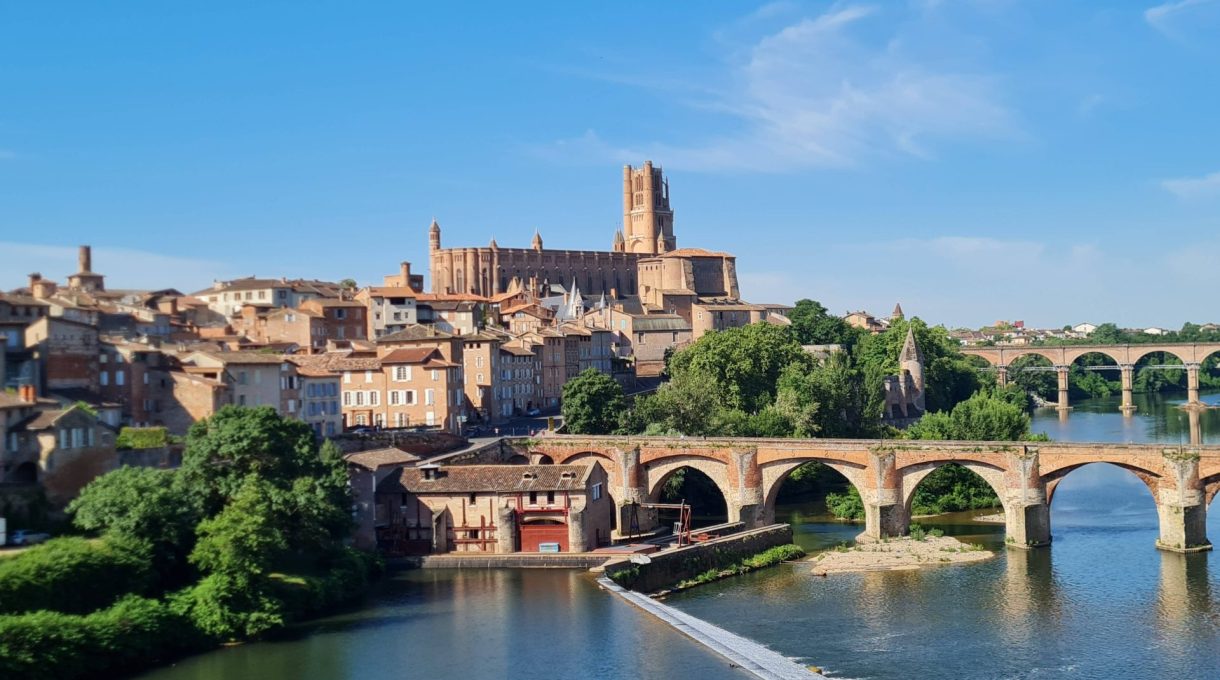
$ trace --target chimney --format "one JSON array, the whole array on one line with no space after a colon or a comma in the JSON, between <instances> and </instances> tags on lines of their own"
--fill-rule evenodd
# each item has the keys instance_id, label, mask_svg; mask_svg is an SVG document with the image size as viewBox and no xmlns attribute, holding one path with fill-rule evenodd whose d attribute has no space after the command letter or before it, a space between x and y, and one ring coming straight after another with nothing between
<instances>
[{"instance_id":1,"label":"chimney","mask_svg":"<svg viewBox=\"0 0 1220 680\"><path fill-rule=\"evenodd\" d=\"M402 280L402 287L410 287L410 264L407 260L400 263L400 272Z\"/></svg>"},{"instance_id":2,"label":"chimney","mask_svg":"<svg viewBox=\"0 0 1220 680\"><path fill-rule=\"evenodd\" d=\"M29 283L29 287L32 293L36 285L42 278L41 273L35 272L28 275Z\"/></svg>"},{"instance_id":3,"label":"chimney","mask_svg":"<svg viewBox=\"0 0 1220 680\"><path fill-rule=\"evenodd\" d=\"M618 296L617 293L617 289L612 287L610 290L610 298L613 300L617 300Z\"/></svg>"},{"instance_id":4,"label":"chimney","mask_svg":"<svg viewBox=\"0 0 1220 680\"><path fill-rule=\"evenodd\" d=\"M79 261L80 272L91 272L91 246L87 245L83 245L79 247L78 261Z\"/></svg>"},{"instance_id":5,"label":"chimney","mask_svg":"<svg viewBox=\"0 0 1220 680\"><path fill-rule=\"evenodd\" d=\"M19 388L19 396L20 400L26 403L35 403L36 399L36 394L34 386L31 384L22 384Z\"/></svg>"}]
</instances>

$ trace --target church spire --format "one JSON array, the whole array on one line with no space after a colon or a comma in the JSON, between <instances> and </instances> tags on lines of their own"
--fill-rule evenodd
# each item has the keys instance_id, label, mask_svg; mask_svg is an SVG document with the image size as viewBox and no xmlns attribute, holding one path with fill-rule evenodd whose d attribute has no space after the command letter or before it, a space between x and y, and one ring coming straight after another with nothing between
<instances>
[{"instance_id":1,"label":"church spire","mask_svg":"<svg viewBox=\"0 0 1220 680\"><path fill-rule=\"evenodd\" d=\"M536 228L535 234L532 240L531 245L534 250L539 251L543 250L543 243L542 239L538 230Z\"/></svg>"}]
</instances>

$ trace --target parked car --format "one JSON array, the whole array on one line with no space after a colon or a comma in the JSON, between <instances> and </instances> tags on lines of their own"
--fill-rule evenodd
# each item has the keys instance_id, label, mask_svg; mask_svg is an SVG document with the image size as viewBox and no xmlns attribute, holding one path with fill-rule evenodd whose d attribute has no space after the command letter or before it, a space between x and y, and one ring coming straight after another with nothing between
<instances>
[{"instance_id":1,"label":"parked car","mask_svg":"<svg viewBox=\"0 0 1220 680\"><path fill-rule=\"evenodd\" d=\"M9 545L24 546L35 545L46 541L50 539L50 534L41 532L33 532L26 530L16 530L9 536Z\"/></svg>"},{"instance_id":2,"label":"parked car","mask_svg":"<svg viewBox=\"0 0 1220 680\"><path fill-rule=\"evenodd\" d=\"M536 408L532 408L526 411L526 415L530 417L536 417L541 415L540 409Z\"/></svg>"},{"instance_id":3,"label":"parked car","mask_svg":"<svg viewBox=\"0 0 1220 680\"><path fill-rule=\"evenodd\" d=\"M366 427L358 427L350 431L350 432L354 434L371 434L375 432L374 428Z\"/></svg>"}]
</instances>

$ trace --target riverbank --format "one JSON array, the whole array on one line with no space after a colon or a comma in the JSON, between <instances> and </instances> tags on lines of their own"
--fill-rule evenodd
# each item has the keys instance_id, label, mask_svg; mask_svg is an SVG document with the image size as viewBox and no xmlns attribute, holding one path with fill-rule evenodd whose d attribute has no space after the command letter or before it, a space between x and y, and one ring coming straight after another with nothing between
<instances>
[{"instance_id":1,"label":"riverbank","mask_svg":"<svg viewBox=\"0 0 1220 680\"><path fill-rule=\"evenodd\" d=\"M825 676L815 672L764 646L661 603L644 595L622 588L603 575L597 583L606 590L660 619L675 629L728 660L733 664L763 680L826 680Z\"/></svg>"},{"instance_id":2,"label":"riverbank","mask_svg":"<svg viewBox=\"0 0 1220 680\"><path fill-rule=\"evenodd\" d=\"M950 537L938 537L928 536L922 539L915 539L908 537L887 539L883 541L833 549L822 553L813 558L813 574L822 576L838 573L902 570L976 562L993 558L995 554L976 545L962 542Z\"/></svg>"}]
</instances>

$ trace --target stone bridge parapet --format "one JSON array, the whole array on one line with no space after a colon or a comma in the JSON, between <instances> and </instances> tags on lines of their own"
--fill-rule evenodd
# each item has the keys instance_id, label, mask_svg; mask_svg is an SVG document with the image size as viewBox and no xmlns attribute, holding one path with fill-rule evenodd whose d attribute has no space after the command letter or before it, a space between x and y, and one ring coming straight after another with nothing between
<instances>
[{"instance_id":1,"label":"stone bridge parapet","mask_svg":"<svg viewBox=\"0 0 1220 680\"><path fill-rule=\"evenodd\" d=\"M1220 490L1220 447L1170 447L1154 444L812 439L793 439L551 435L528 439L511 439L508 443L527 457L547 456L555 463L599 462L610 473L611 495L618 505L659 499L665 480L680 468L690 467L707 474L719 488L728 506L728 520L759 526L773 522L777 492L792 471L809 461L818 461L841 473L859 492L866 508L863 540L899 535L908 532L911 501L917 484L939 466L955 462L977 473L993 487L1004 506L1008 544L1025 548L1046 545L1051 541L1049 509L1058 482L1071 471L1089 463L1107 462L1131 471L1148 486L1157 504L1160 527L1158 548L1181 551L1211 548L1205 533L1206 507Z\"/></svg>"}]
</instances>

